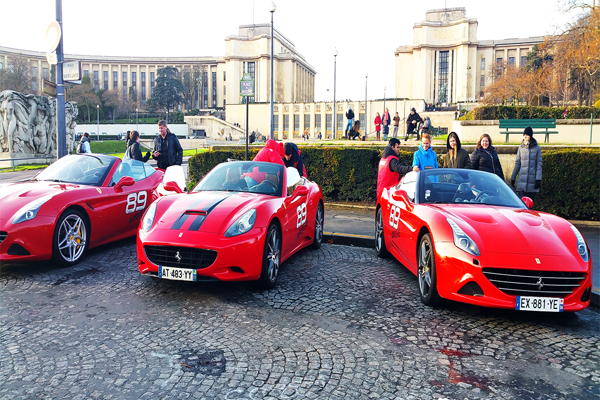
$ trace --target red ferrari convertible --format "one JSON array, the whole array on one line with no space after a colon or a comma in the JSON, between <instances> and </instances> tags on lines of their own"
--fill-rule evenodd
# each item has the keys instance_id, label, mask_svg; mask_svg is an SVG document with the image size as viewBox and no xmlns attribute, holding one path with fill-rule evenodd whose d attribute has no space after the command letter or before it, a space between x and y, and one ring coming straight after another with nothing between
<instances>
[{"instance_id":1,"label":"red ferrari convertible","mask_svg":"<svg viewBox=\"0 0 600 400\"><path fill-rule=\"evenodd\" d=\"M155 192L163 176L163 172L141 162L133 160L122 161L117 157L95 154L78 154L63 157L43 170L29 181L0 185L0 262L32 261L53 259L62 264L74 264L80 260L87 249L127 237L134 236L143 213L157 196Z\"/></svg>"},{"instance_id":2,"label":"red ferrari convertible","mask_svg":"<svg viewBox=\"0 0 600 400\"><path fill-rule=\"evenodd\" d=\"M590 304L592 264L589 247L576 227L558 216L532 210L533 202L528 198L519 199L510 187L496 175L480 171L457 169L434 169L407 173L397 185L383 190L378 200L376 215L376 249L379 256L391 254L417 276L421 300L425 305L435 305L443 298L482 306L530 311L562 312L582 310Z\"/></svg>"},{"instance_id":3,"label":"red ferrari convertible","mask_svg":"<svg viewBox=\"0 0 600 400\"><path fill-rule=\"evenodd\" d=\"M145 213L138 233L137 250L139 271L143 274L164 279L192 281L211 280L231 281L258 280L261 287L270 288L275 285L281 263L307 245L319 249L323 236L324 209L322 192L318 185L299 176L298 170L271 163L248 161L242 162L236 161L219 164L205 176L191 192L163 197L151 205ZM164 188L180 192L177 186L168 181Z\"/></svg>"}]
</instances>

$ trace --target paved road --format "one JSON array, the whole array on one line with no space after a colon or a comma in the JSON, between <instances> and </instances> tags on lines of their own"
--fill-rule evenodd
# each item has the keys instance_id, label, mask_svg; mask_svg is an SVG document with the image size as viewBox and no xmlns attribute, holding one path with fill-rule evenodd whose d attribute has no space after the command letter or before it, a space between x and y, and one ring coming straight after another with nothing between
<instances>
[{"instance_id":1,"label":"paved road","mask_svg":"<svg viewBox=\"0 0 600 400\"><path fill-rule=\"evenodd\" d=\"M440 308L425 308L418 299L416 278L394 260L377 258L372 249L324 244L320 250L303 250L283 265L278 286L272 291L260 291L247 284L198 284L159 280L139 275L136 265L135 241L131 239L92 250L80 265L62 269L48 263L1 266L0 275L0 399L42 398L101 399L205 398L210 399L468 399L489 398L518 399L596 399L600 393L600 313L594 308L575 314L543 314L493 310L452 303Z\"/></svg>"}]
</instances>

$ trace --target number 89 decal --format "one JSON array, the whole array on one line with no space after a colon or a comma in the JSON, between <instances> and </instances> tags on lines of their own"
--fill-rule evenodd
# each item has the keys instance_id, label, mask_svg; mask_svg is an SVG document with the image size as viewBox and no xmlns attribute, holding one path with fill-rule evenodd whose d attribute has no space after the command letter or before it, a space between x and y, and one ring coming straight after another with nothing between
<instances>
[{"instance_id":1,"label":"number 89 decal","mask_svg":"<svg viewBox=\"0 0 600 400\"><path fill-rule=\"evenodd\" d=\"M144 210L146 205L147 199L147 195L146 191L142 191L137 193L130 193L127 197L126 214L132 213L136 211Z\"/></svg>"},{"instance_id":2,"label":"number 89 decal","mask_svg":"<svg viewBox=\"0 0 600 400\"><path fill-rule=\"evenodd\" d=\"M307 215L307 209L305 201L304 203L303 203L297 207L297 228L298 228L306 223Z\"/></svg>"},{"instance_id":3,"label":"number 89 decal","mask_svg":"<svg viewBox=\"0 0 600 400\"><path fill-rule=\"evenodd\" d=\"M398 226L398 225L400 213L400 208L394 205L392 205L390 212L390 217L389 222L390 226L397 230Z\"/></svg>"}]
</instances>

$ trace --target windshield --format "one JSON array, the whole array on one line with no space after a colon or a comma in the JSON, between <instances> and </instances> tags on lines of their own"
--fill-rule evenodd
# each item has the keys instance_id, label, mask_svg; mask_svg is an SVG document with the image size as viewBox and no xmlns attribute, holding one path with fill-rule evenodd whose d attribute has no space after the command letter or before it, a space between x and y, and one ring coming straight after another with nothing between
<instances>
[{"instance_id":1,"label":"windshield","mask_svg":"<svg viewBox=\"0 0 600 400\"><path fill-rule=\"evenodd\" d=\"M112 157L97 155L82 155L70 155L63 157L52 164L37 175L34 179L38 181L48 181L80 184L96 186L101 185L116 158Z\"/></svg>"},{"instance_id":2,"label":"windshield","mask_svg":"<svg viewBox=\"0 0 600 400\"><path fill-rule=\"evenodd\" d=\"M435 169L420 171L419 203L474 203L522 208L526 208L524 204L507 184L496 175L488 172L464 169Z\"/></svg>"},{"instance_id":3,"label":"windshield","mask_svg":"<svg viewBox=\"0 0 600 400\"><path fill-rule=\"evenodd\" d=\"M203 178L193 190L194 192L205 191L221 191L248 192L280 196L282 192L284 166L271 163L247 161L249 162L227 162L218 165Z\"/></svg>"}]
</instances>

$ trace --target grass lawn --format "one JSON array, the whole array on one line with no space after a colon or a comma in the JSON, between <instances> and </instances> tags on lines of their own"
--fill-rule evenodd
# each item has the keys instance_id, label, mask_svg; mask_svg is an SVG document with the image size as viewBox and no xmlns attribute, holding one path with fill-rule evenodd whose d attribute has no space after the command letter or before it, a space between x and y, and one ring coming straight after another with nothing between
<instances>
[{"instance_id":1,"label":"grass lawn","mask_svg":"<svg viewBox=\"0 0 600 400\"><path fill-rule=\"evenodd\" d=\"M15 167L14 171L21 171L30 170L41 169L45 168L49 165L47 164L25 164L16 166ZM5 172L13 172L13 169L9 167L10 168L0 168L0 173Z\"/></svg>"}]
</instances>

